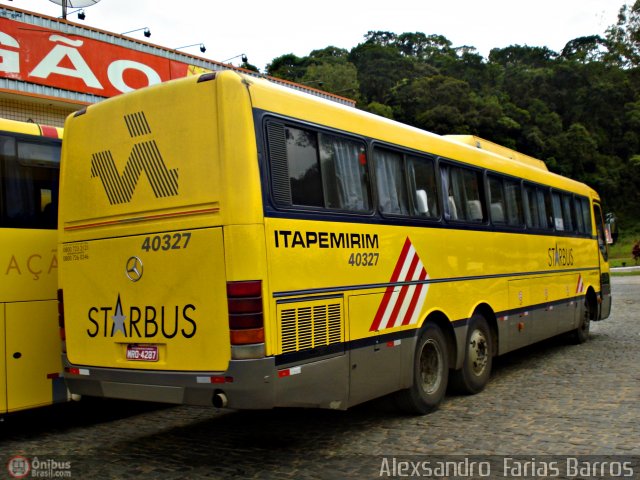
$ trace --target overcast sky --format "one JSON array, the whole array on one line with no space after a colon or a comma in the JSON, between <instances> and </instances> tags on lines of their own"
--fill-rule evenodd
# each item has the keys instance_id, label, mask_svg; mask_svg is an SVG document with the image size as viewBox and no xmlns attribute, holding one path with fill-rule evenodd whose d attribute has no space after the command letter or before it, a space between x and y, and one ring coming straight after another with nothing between
<instances>
[{"instance_id":1,"label":"overcast sky","mask_svg":"<svg viewBox=\"0 0 640 480\"><path fill-rule=\"evenodd\" d=\"M86 19L81 22L74 13L68 20L117 33L148 26L153 34L147 41L168 48L204 43L207 50L203 55L196 46L184 50L189 53L220 61L245 53L250 63L262 70L274 58L287 53L305 56L313 50L331 46L350 49L360 43L369 29L396 32L419 32L444 35L456 46L474 46L485 58L491 49L514 45L545 46L559 52L569 40L586 35L603 34L608 27L616 23L618 11L628 0L329 0L318 2L299 0L238 0L234 1L198 0L101 0L96 4L85 9ZM61 8L49 0L0 0L2 4L57 17L61 15ZM141 31L129 34L141 40L146 40ZM91 3L98 0L68 0ZM240 57L230 61L238 66Z\"/></svg>"}]
</instances>

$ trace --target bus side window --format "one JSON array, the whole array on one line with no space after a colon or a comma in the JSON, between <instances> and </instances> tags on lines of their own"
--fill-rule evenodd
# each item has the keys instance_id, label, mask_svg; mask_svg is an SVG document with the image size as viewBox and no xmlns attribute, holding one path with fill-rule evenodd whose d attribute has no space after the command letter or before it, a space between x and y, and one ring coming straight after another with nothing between
<instances>
[{"instance_id":1,"label":"bus side window","mask_svg":"<svg viewBox=\"0 0 640 480\"><path fill-rule=\"evenodd\" d=\"M580 202L582 205L582 209L583 221L585 228L585 233L588 235L592 235L592 228L591 215L589 201L587 198L580 198Z\"/></svg>"},{"instance_id":2,"label":"bus side window","mask_svg":"<svg viewBox=\"0 0 640 480\"><path fill-rule=\"evenodd\" d=\"M374 151L374 157L379 208L383 214L390 214L409 215L406 180L404 173L404 166L403 157L400 153L376 148Z\"/></svg>"},{"instance_id":3,"label":"bus side window","mask_svg":"<svg viewBox=\"0 0 640 480\"><path fill-rule=\"evenodd\" d=\"M286 126L285 130L286 146L286 154L291 195L291 201L293 205L324 207L318 148L317 136L314 132Z\"/></svg>"},{"instance_id":4,"label":"bus side window","mask_svg":"<svg viewBox=\"0 0 640 480\"><path fill-rule=\"evenodd\" d=\"M491 219L494 224L505 224L505 217L504 210L505 212L504 192L501 178L490 175L489 178L490 207Z\"/></svg>"},{"instance_id":5,"label":"bus side window","mask_svg":"<svg viewBox=\"0 0 640 480\"><path fill-rule=\"evenodd\" d=\"M553 209L550 191L546 188L538 188L538 193L540 201L541 209L541 220L543 228L550 230L554 230L554 224Z\"/></svg>"},{"instance_id":6,"label":"bus side window","mask_svg":"<svg viewBox=\"0 0 640 480\"><path fill-rule=\"evenodd\" d=\"M572 204L572 197L568 194L562 194L561 198L562 200L562 214L564 222L565 230L568 231L574 231L574 222L573 220L571 202Z\"/></svg>"},{"instance_id":7,"label":"bus side window","mask_svg":"<svg viewBox=\"0 0 640 480\"><path fill-rule=\"evenodd\" d=\"M554 226L556 230L561 231L565 231L565 225L562 211L562 207L561 198L559 192L552 192L553 212Z\"/></svg>"},{"instance_id":8,"label":"bus side window","mask_svg":"<svg viewBox=\"0 0 640 480\"><path fill-rule=\"evenodd\" d=\"M353 211L369 211L371 207L370 195L368 185L367 164L364 144L334 135L320 133L320 149L321 171L325 195L325 207Z\"/></svg>"},{"instance_id":9,"label":"bus side window","mask_svg":"<svg viewBox=\"0 0 640 480\"><path fill-rule=\"evenodd\" d=\"M438 203L438 199L435 172L435 168L433 159L429 157L419 157L411 155L408 158L409 181L412 189L415 193L414 198L414 208L413 215L431 218L438 218L440 214Z\"/></svg>"},{"instance_id":10,"label":"bus side window","mask_svg":"<svg viewBox=\"0 0 640 480\"><path fill-rule=\"evenodd\" d=\"M576 228L578 233L582 234L586 233L583 218L582 207L582 203L578 197L572 199L572 203L573 207L572 214Z\"/></svg>"},{"instance_id":11,"label":"bus side window","mask_svg":"<svg viewBox=\"0 0 640 480\"><path fill-rule=\"evenodd\" d=\"M520 183L521 182L506 178L505 181L505 198L507 206L508 216L508 225L515 226L521 227L523 224L523 216L522 197Z\"/></svg>"},{"instance_id":12,"label":"bus side window","mask_svg":"<svg viewBox=\"0 0 640 480\"><path fill-rule=\"evenodd\" d=\"M446 169L448 176L447 182L449 194L449 211L450 219L455 219L477 223L485 220L485 209L482 201L481 180L482 172L467 168L455 166L447 166Z\"/></svg>"},{"instance_id":13,"label":"bus side window","mask_svg":"<svg viewBox=\"0 0 640 480\"><path fill-rule=\"evenodd\" d=\"M524 209L526 224L527 227L536 229L541 227L539 206L537 201L536 188L532 185L524 184L524 191L525 193L524 198L525 202Z\"/></svg>"},{"instance_id":14,"label":"bus side window","mask_svg":"<svg viewBox=\"0 0 640 480\"><path fill-rule=\"evenodd\" d=\"M363 212L371 210L371 196L368 184L368 165L363 142L340 136L321 133L315 130L298 128L273 121L267 121L266 130L269 154L272 195L276 204L283 207L299 206Z\"/></svg>"}]
</instances>

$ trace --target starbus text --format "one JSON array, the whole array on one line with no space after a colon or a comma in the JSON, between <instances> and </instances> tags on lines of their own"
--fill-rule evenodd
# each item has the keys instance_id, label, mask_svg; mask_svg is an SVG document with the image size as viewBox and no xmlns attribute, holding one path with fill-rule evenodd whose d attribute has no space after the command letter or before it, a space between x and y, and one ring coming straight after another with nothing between
<instances>
[{"instance_id":1,"label":"starbus text","mask_svg":"<svg viewBox=\"0 0 640 480\"><path fill-rule=\"evenodd\" d=\"M114 337L120 333L124 337L153 338L160 335L168 340L179 335L187 339L196 335L197 327L196 321L192 316L197 308L191 304L169 307L162 306L158 307L149 305L140 307L132 306L127 310L123 309L119 297L115 307L91 307L88 312L87 318L91 325L86 331L89 337L93 338L99 335L106 337Z\"/></svg>"},{"instance_id":2,"label":"starbus text","mask_svg":"<svg viewBox=\"0 0 640 480\"><path fill-rule=\"evenodd\" d=\"M573 248L565 248L559 247L556 243L555 247L550 247L548 250L548 266L552 267L557 266L572 266L574 263L573 252Z\"/></svg>"}]
</instances>

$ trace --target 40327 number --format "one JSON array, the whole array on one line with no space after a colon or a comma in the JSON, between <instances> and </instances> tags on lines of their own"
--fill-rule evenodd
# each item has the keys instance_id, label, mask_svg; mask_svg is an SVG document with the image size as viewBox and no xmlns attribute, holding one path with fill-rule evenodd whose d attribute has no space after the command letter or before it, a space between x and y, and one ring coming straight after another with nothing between
<instances>
[{"instance_id":1,"label":"40327 number","mask_svg":"<svg viewBox=\"0 0 640 480\"><path fill-rule=\"evenodd\" d=\"M376 266L378 262L379 258L379 253L351 253L348 261L349 265L356 267L361 267L359 266L367 267Z\"/></svg>"},{"instance_id":2,"label":"40327 number","mask_svg":"<svg viewBox=\"0 0 640 480\"><path fill-rule=\"evenodd\" d=\"M141 248L145 251L164 251L182 249L187 248L191 237L191 233L179 233L159 235L145 237Z\"/></svg>"}]
</instances>

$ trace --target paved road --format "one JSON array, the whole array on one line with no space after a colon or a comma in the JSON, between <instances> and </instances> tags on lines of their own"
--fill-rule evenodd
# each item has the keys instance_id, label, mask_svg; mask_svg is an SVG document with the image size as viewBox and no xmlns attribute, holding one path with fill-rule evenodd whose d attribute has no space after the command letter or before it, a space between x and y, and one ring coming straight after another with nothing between
<instances>
[{"instance_id":1,"label":"paved road","mask_svg":"<svg viewBox=\"0 0 640 480\"><path fill-rule=\"evenodd\" d=\"M16 455L35 458L61 479L68 472L72 478L215 478L290 479L389 478L411 473L434 477L440 461L459 462L458 478L482 478L491 461L491 478L504 478L495 465L501 464L505 471L504 459L490 455L520 456L507 465L504 475L537 478L611 478L610 473L631 473L624 461L634 462L631 478L640 478L640 315L640 277L614 277L614 309L610 319L592 325L591 340L582 346L570 345L563 339L553 339L498 359L490 385L476 396L450 396L438 411L422 417L400 416L386 399L370 402L346 412L284 409L262 412L217 412L210 408L169 406L132 402L99 400L83 401L11 416L0 427L0 478L10 478L4 465ZM573 470L554 475L553 467L563 467L567 456L600 455L604 458L579 457L570 465ZM462 469L474 467L475 475Z\"/></svg>"}]
</instances>

